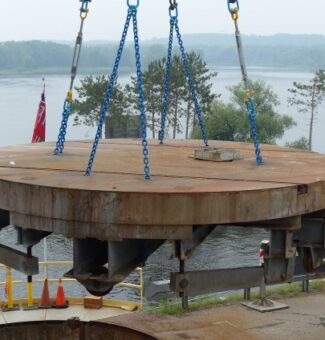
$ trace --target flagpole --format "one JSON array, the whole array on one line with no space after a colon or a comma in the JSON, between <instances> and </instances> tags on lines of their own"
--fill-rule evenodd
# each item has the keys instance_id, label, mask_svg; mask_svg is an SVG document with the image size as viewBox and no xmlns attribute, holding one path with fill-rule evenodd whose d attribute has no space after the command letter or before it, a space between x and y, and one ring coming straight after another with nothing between
<instances>
[{"instance_id":1,"label":"flagpole","mask_svg":"<svg viewBox=\"0 0 325 340\"><path fill-rule=\"evenodd\" d=\"M32 143L45 142L46 136L46 110L45 93L46 85L45 81L45 77L42 77L43 88L42 90L41 99L39 103L38 109L35 122L34 130L32 139ZM45 278L48 278L48 268L47 261L48 261L47 254L47 240L48 239L44 238L43 245L44 254L43 255L44 264Z\"/></svg>"},{"instance_id":2,"label":"flagpole","mask_svg":"<svg viewBox=\"0 0 325 340\"><path fill-rule=\"evenodd\" d=\"M43 259L45 263L45 268L44 266L45 272L45 279L48 279L48 267L47 263L48 259L47 252L47 236L46 238L45 236L43 245L44 253ZM43 84L43 92L45 95L46 82L45 84L45 79L44 77L42 78Z\"/></svg>"}]
</instances>

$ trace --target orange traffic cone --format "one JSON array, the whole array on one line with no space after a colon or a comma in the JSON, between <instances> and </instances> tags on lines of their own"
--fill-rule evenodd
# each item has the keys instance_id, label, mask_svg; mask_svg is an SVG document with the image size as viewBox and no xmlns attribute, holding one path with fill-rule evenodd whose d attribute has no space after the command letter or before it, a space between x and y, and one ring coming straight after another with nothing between
<instances>
[{"instance_id":1,"label":"orange traffic cone","mask_svg":"<svg viewBox=\"0 0 325 340\"><path fill-rule=\"evenodd\" d=\"M57 308L67 308L68 306L67 302L65 298L64 289L62 285L62 281L63 280L59 279L57 291L56 302L54 306L52 307Z\"/></svg>"},{"instance_id":2,"label":"orange traffic cone","mask_svg":"<svg viewBox=\"0 0 325 340\"><path fill-rule=\"evenodd\" d=\"M46 279L45 278L42 294L41 299L39 304L39 308L44 309L48 309L52 307L49 293L48 283L48 280Z\"/></svg>"}]
</instances>

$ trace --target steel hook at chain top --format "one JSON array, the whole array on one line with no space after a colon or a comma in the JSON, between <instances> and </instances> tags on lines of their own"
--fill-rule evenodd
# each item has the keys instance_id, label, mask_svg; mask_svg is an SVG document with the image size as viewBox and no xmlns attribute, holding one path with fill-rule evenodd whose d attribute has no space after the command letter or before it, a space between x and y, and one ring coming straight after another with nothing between
<instances>
[{"instance_id":1,"label":"steel hook at chain top","mask_svg":"<svg viewBox=\"0 0 325 340\"><path fill-rule=\"evenodd\" d=\"M81 20L85 20L87 17L89 11L88 6L89 2L91 2L91 0L81 0L79 1L83 3L82 4L80 10L80 16Z\"/></svg>"},{"instance_id":2,"label":"steel hook at chain top","mask_svg":"<svg viewBox=\"0 0 325 340\"><path fill-rule=\"evenodd\" d=\"M81 6L80 11L85 12L87 9L88 1L82 0L79 1L82 2Z\"/></svg>"},{"instance_id":3,"label":"steel hook at chain top","mask_svg":"<svg viewBox=\"0 0 325 340\"><path fill-rule=\"evenodd\" d=\"M80 0L80 2L82 2L80 10L82 12L87 12L88 10L88 4L93 0Z\"/></svg>"},{"instance_id":4,"label":"steel hook at chain top","mask_svg":"<svg viewBox=\"0 0 325 340\"><path fill-rule=\"evenodd\" d=\"M238 13L240 7L239 6L239 0L227 0L228 5L228 9L231 15L232 13L232 15L236 12Z\"/></svg>"},{"instance_id":5,"label":"steel hook at chain top","mask_svg":"<svg viewBox=\"0 0 325 340\"><path fill-rule=\"evenodd\" d=\"M131 0L127 0L127 3L128 7L133 8L138 8L140 3L140 0L136 0L136 3L135 4L131 4L130 1Z\"/></svg>"},{"instance_id":6,"label":"steel hook at chain top","mask_svg":"<svg viewBox=\"0 0 325 340\"><path fill-rule=\"evenodd\" d=\"M170 10L172 10L176 9L178 5L176 0L169 0L170 6Z\"/></svg>"},{"instance_id":7,"label":"steel hook at chain top","mask_svg":"<svg viewBox=\"0 0 325 340\"><path fill-rule=\"evenodd\" d=\"M176 0L169 0L170 5L169 10L169 14L170 18L176 19L178 16L178 5Z\"/></svg>"}]
</instances>

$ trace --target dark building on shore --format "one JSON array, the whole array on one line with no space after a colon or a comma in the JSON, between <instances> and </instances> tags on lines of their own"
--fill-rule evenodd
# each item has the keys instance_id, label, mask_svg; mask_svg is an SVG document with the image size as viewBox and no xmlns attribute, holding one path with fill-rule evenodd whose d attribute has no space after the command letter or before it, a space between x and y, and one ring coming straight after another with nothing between
<instances>
[{"instance_id":1,"label":"dark building on shore","mask_svg":"<svg viewBox=\"0 0 325 340\"><path fill-rule=\"evenodd\" d=\"M133 115L135 116L127 115L122 115L124 116L114 117L114 116L106 118L105 131L105 139L122 138L141 138L141 130L140 115Z\"/></svg>"}]
</instances>

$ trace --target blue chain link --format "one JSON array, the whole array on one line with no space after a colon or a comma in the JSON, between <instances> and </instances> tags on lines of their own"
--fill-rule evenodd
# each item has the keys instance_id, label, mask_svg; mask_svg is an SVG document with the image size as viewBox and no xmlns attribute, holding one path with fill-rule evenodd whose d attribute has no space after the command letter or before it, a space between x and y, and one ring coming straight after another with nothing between
<instances>
[{"instance_id":1,"label":"blue chain link","mask_svg":"<svg viewBox=\"0 0 325 340\"><path fill-rule=\"evenodd\" d=\"M161 129L159 133L160 144L163 144L164 139L165 135L166 120L167 114L168 104L169 90L170 76L170 72L172 60L173 35L175 25L176 21L176 17L172 16L171 15L170 22L170 31L169 38L168 51L168 55L166 65L166 67L164 85L164 92L163 99L162 112Z\"/></svg>"},{"instance_id":2,"label":"blue chain link","mask_svg":"<svg viewBox=\"0 0 325 340\"><path fill-rule=\"evenodd\" d=\"M164 84L164 91L162 113L161 129L159 133L160 144L163 144L165 135L166 119L167 115L168 101L169 91L170 75L170 71L172 59L173 35L175 29L181 53L183 65L193 101L194 101L196 115L197 115L202 135L202 138L206 147L208 146L208 140L203 120L202 114L190 69L190 67L178 24L178 9L177 4L175 8L170 7L169 11L170 17L170 29L168 49L168 55L166 64L166 68ZM172 12L175 11L175 14Z\"/></svg>"},{"instance_id":3,"label":"blue chain link","mask_svg":"<svg viewBox=\"0 0 325 340\"><path fill-rule=\"evenodd\" d=\"M178 24L178 20L176 20L175 24L175 28L180 49L184 67L189 87L191 92L192 98L194 102L196 115L197 115L199 124L201 131L203 140L206 147L208 147L208 140L203 120L202 113L199 103L193 80L191 73L189 64L186 52L183 43Z\"/></svg>"},{"instance_id":4,"label":"blue chain link","mask_svg":"<svg viewBox=\"0 0 325 340\"><path fill-rule=\"evenodd\" d=\"M254 100L252 97L248 97L246 104L248 114L251 127L251 134L254 142L256 159L256 164L260 166L264 164L263 159L261 155L261 153L258 135L257 131L256 120L256 105Z\"/></svg>"},{"instance_id":5,"label":"blue chain link","mask_svg":"<svg viewBox=\"0 0 325 340\"><path fill-rule=\"evenodd\" d=\"M130 23L131 18L133 14L133 9L129 8L126 21L118 50L113 69L111 75L109 85L105 95L104 103L103 103L99 118L99 121L95 138L89 160L85 175L90 177L92 170L93 165L95 158L98 144L102 134L103 125L105 121L106 114L108 110L110 102L117 76L117 74L126 38Z\"/></svg>"},{"instance_id":6,"label":"blue chain link","mask_svg":"<svg viewBox=\"0 0 325 340\"><path fill-rule=\"evenodd\" d=\"M64 103L61 124L55 150L54 151L54 155L58 155L63 153L66 136L68 121L72 108L72 102L67 98Z\"/></svg>"},{"instance_id":7,"label":"blue chain link","mask_svg":"<svg viewBox=\"0 0 325 340\"><path fill-rule=\"evenodd\" d=\"M145 103L143 90L142 75L141 64L140 53L139 38L138 33L137 12L138 11L134 10L133 17L134 40L135 52L136 62L137 76L137 80L139 96L140 113L141 121L141 133L143 150L144 164L145 179L150 179L150 174L149 161L148 154L149 156L147 137L147 124L145 108Z\"/></svg>"},{"instance_id":8,"label":"blue chain link","mask_svg":"<svg viewBox=\"0 0 325 340\"><path fill-rule=\"evenodd\" d=\"M142 86L142 78L138 32L137 19L137 5L130 5L128 0L128 5L129 7L126 20L121 39L111 76L108 88L106 92L104 101L100 115L97 131L93 145L85 175L90 177L98 146L102 133L103 126L109 106L117 76L117 74L125 43L126 38L130 24L131 18L133 18L134 34L135 50L137 70L140 109L141 113L141 131L145 170L145 179L150 179L150 172L148 154L149 154L148 150L147 133L146 135L147 125L145 111L144 98Z\"/></svg>"}]
</instances>

